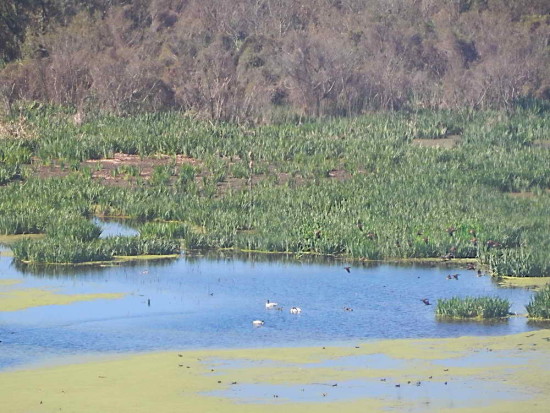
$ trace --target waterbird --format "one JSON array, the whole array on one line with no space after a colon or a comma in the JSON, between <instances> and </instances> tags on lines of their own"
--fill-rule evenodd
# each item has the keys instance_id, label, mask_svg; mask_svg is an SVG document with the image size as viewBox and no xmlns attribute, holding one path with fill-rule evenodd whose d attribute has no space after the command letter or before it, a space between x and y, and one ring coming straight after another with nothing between
<instances>
[{"instance_id":1,"label":"waterbird","mask_svg":"<svg viewBox=\"0 0 550 413\"><path fill-rule=\"evenodd\" d=\"M453 274L452 277L457 280L459 279L459 274Z\"/></svg>"},{"instance_id":2,"label":"waterbird","mask_svg":"<svg viewBox=\"0 0 550 413\"><path fill-rule=\"evenodd\" d=\"M353 308L349 307L344 307L343 309L348 312L353 312Z\"/></svg>"},{"instance_id":3,"label":"waterbird","mask_svg":"<svg viewBox=\"0 0 550 413\"><path fill-rule=\"evenodd\" d=\"M348 266L343 268L345 269L347 273L348 273L352 272L350 271L351 267Z\"/></svg>"},{"instance_id":4,"label":"waterbird","mask_svg":"<svg viewBox=\"0 0 550 413\"><path fill-rule=\"evenodd\" d=\"M278 303L272 302L269 301L271 300L267 300L265 306L266 309L273 309L277 307L278 305Z\"/></svg>"},{"instance_id":5,"label":"waterbird","mask_svg":"<svg viewBox=\"0 0 550 413\"><path fill-rule=\"evenodd\" d=\"M429 299L425 298L420 300L421 301L426 305L431 305L431 302L430 304Z\"/></svg>"},{"instance_id":6,"label":"waterbird","mask_svg":"<svg viewBox=\"0 0 550 413\"><path fill-rule=\"evenodd\" d=\"M449 274L449 276L448 274L446 278L449 280L453 279L452 275Z\"/></svg>"},{"instance_id":7,"label":"waterbird","mask_svg":"<svg viewBox=\"0 0 550 413\"><path fill-rule=\"evenodd\" d=\"M253 326L260 327L258 326L262 326L266 323L262 320L255 320L252 322Z\"/></svg>"},{"instance_id":8,"label":"waterbird","mask_svg":"<svg viewBox=\"0 0 550 413\"><path fill-rule=\"evenodd\" d=\"M302 310L300 309L302 308L297 307L293 307L290 309L290 313L293 314L300 314Z\"/></svg>"}]
</instances>

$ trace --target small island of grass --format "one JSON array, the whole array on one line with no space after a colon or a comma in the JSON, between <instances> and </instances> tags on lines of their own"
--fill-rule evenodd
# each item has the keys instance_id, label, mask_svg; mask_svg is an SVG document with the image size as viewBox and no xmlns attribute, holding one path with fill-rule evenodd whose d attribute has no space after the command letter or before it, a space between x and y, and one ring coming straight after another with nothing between
<instances>
[{"instance_id":1,"label":"small island of grass","mask_svg":"<svg viewBox=\"0 0 550 413\"><path fill-rule=\"evenodd\" d=\"M546 286L534 294L534 295L530 302L526 307L528 314L529 318L541 320L550 320L550 285L546 285Z\"/></svg>"},{"instance_id":2,"label":"small island of grass","mask_svg":"<svg viewBox=\"0 0 550 413\"><path fill-rule=\"evenodd\" d=\"M454 297L449 299L442 299L438 300L436 310L436 315L443 319L479 319L477 320L488 319L504 318L511 314L509 311L511 305L508 300L497 297L468 297L462 298L458 297Z\"/></svg>"}]
</instances>

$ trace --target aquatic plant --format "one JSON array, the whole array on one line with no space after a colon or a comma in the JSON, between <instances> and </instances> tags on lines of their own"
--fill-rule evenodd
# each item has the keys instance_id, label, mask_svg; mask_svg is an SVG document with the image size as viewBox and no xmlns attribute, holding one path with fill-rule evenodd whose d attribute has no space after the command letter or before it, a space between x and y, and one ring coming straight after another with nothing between
<instances>
[{"instance_id":1,"label":"aquatic plant","mask_svg":"<svg viewBox=\"0 0 550 413\"><path fill-rule=\"evenodd\" d=\"M24 185L13 182L0 188L0 233L44 233L69 239L71 230L59 228L63 222L54 222L57 215L87 220L94 214L131 217L144 223L141 229L142 238L184 239L186 248L227 248L309 254L344 255L359 259L426 258L436 259L475 258L486 264L494 275L550 276L550 257L545 253L550 247L550 192L550 152L534 143L548 135L550 120L542 114L518 109L505 112L424 111L368 114L357 118L252 127L231 124L206 122L178 113L145 114L129 117L99 116L78 127L63 113L25 113L40 138L25 144L38 164L67 165L120 152L148 157L158 154L181 155L194 158L179 166L176 161L159 167L140 182L130 179L117 187L99 184L82 166L78 171L65 170L63 178L26 177ZM435 139L458 133L461 141L451 150L410 144L417 138ZM134 174L139 171L121 165L116 173ZM86 239L93 243L93 230ZM49 175L44 166L40 174ZM84 239L85 230L77 238Z\"/></svg>"},{"instance_id":2,"label":"aquatic plant","mask_svg":"<svg viewBox=\"0 0 550 413\"><path fill-rule=\"evenodd\" d=\"M20 260L36 263L77 263L97 261L106 261L112 259L112 255L106 252L101 243L96 242L92 243L82 241L74 239L70 241L65 239L50 238L39 240L24 239L14 243L11 247L15 257Z\"/></svg>"},{"instance_id":3,"label":"aquatic plant","mask_svg":"<svg viewBox=\"0 0 550 413\"><path fill-rule=\"evenodd\" d=\"M535 319L550 320L550 284L548 284L542 288L534 294L530 302L526 307L528 314L529 318Z\"/></svg>"},{"instance_id":4,"label":"aquatic plant","mask_svg":"<svg viewBox=\"0 0 550 413\"><path fill-rule=\"evenodd\" d=\"M511 304L508 300L497 297L479 297L475 298L469 297L462 298L458 297L454 297L449 299L438 299L435 312L437 316L443 318L466 319L479 319L502 318L508 316Z\"/></svg>"}]
</instances>

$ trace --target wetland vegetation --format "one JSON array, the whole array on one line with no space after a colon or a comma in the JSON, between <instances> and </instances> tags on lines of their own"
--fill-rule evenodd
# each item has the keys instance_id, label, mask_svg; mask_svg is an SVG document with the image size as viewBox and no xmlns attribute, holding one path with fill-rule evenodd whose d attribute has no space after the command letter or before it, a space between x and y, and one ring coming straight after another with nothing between
<instances>
[{"instance_id":1,"label":"wetland vegetation","mask_svg":"<svg viewBox=\"0 0 550 413\"><path fill-rule=\"evenodd\" d=\"M535 319L550 320L550 285L546 285L545 287L536 292L530 302L526 307L529 317Z\"/></svg>"},{"instance_id":2,"label":"wetland vegetation","mask_svg":"<svg viewBox=\"0 0 550 413\"><path fill-rule=\"evenodd\" d=\"M435 315L442 318L459 319L485 319L504 318L510 315L510 302L506 299L495 297L475 297L477 298L467 297L463 298L457 297L453 297L448 299L442 299L438 300Z\"/></svg>"},{"instance_id":3,"label":"wetland vegetation","mask_svg":"<svg viewBox=\"0 0 550 413\"><path fill-rule=\"evenodd\" d=\"M102 114L75 125L71 109L35 104L21 105L18 117L5 118L0 148L5 181L0 190L0 232L4 234L47 234L43 240L24 240L12 246L17 259L40 262L80 262L112 259L113 255L172 254L182 246L188 249L204 248L267 251L285 253L330 255L362 260L409 259L475 259L493 275L530 276L550 276L550 214L550 151L538 143L547 139L550 126L547 107L541 103L506 111L427 111L374 113L347 119L312 120L304 123L254 126L207 122L177 112L118 117ZM90 220L94 215L129 217L141 235L134 237L99 239L99 228ZM419 139L437 142L445 138L456 142L453 147L418 144Z\"/></svg>"}]
</instances>

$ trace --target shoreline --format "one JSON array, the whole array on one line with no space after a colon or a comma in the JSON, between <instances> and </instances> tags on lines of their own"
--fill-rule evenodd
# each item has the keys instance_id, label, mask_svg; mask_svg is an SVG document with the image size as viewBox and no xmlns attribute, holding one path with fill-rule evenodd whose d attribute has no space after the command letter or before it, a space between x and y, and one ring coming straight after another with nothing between
<instances>
[{"instance_id":1,"label":"shoreline","mask_svg":"<svg viewBox=\"0 0 550 413\"><path fill-rule=\"evenodd\" d=\"M352 412L413 409L425 411L481 411L488 412L517 411L544 412L550 400L550 329L507 336L382 340L359 343L355 346L197 350L170 351L121 355L91 362L0 372L0 396L13 413L33 411L128 412L222 411L235 412L280 411L283 407L287 412L332 411L337 408ZM366 397L356 393L357 386L365 386ZM257 395L251 398L247 389L257 389ZM462 397L467 393L474 396L473 403Z\"/></svg>"}]
</instances>

